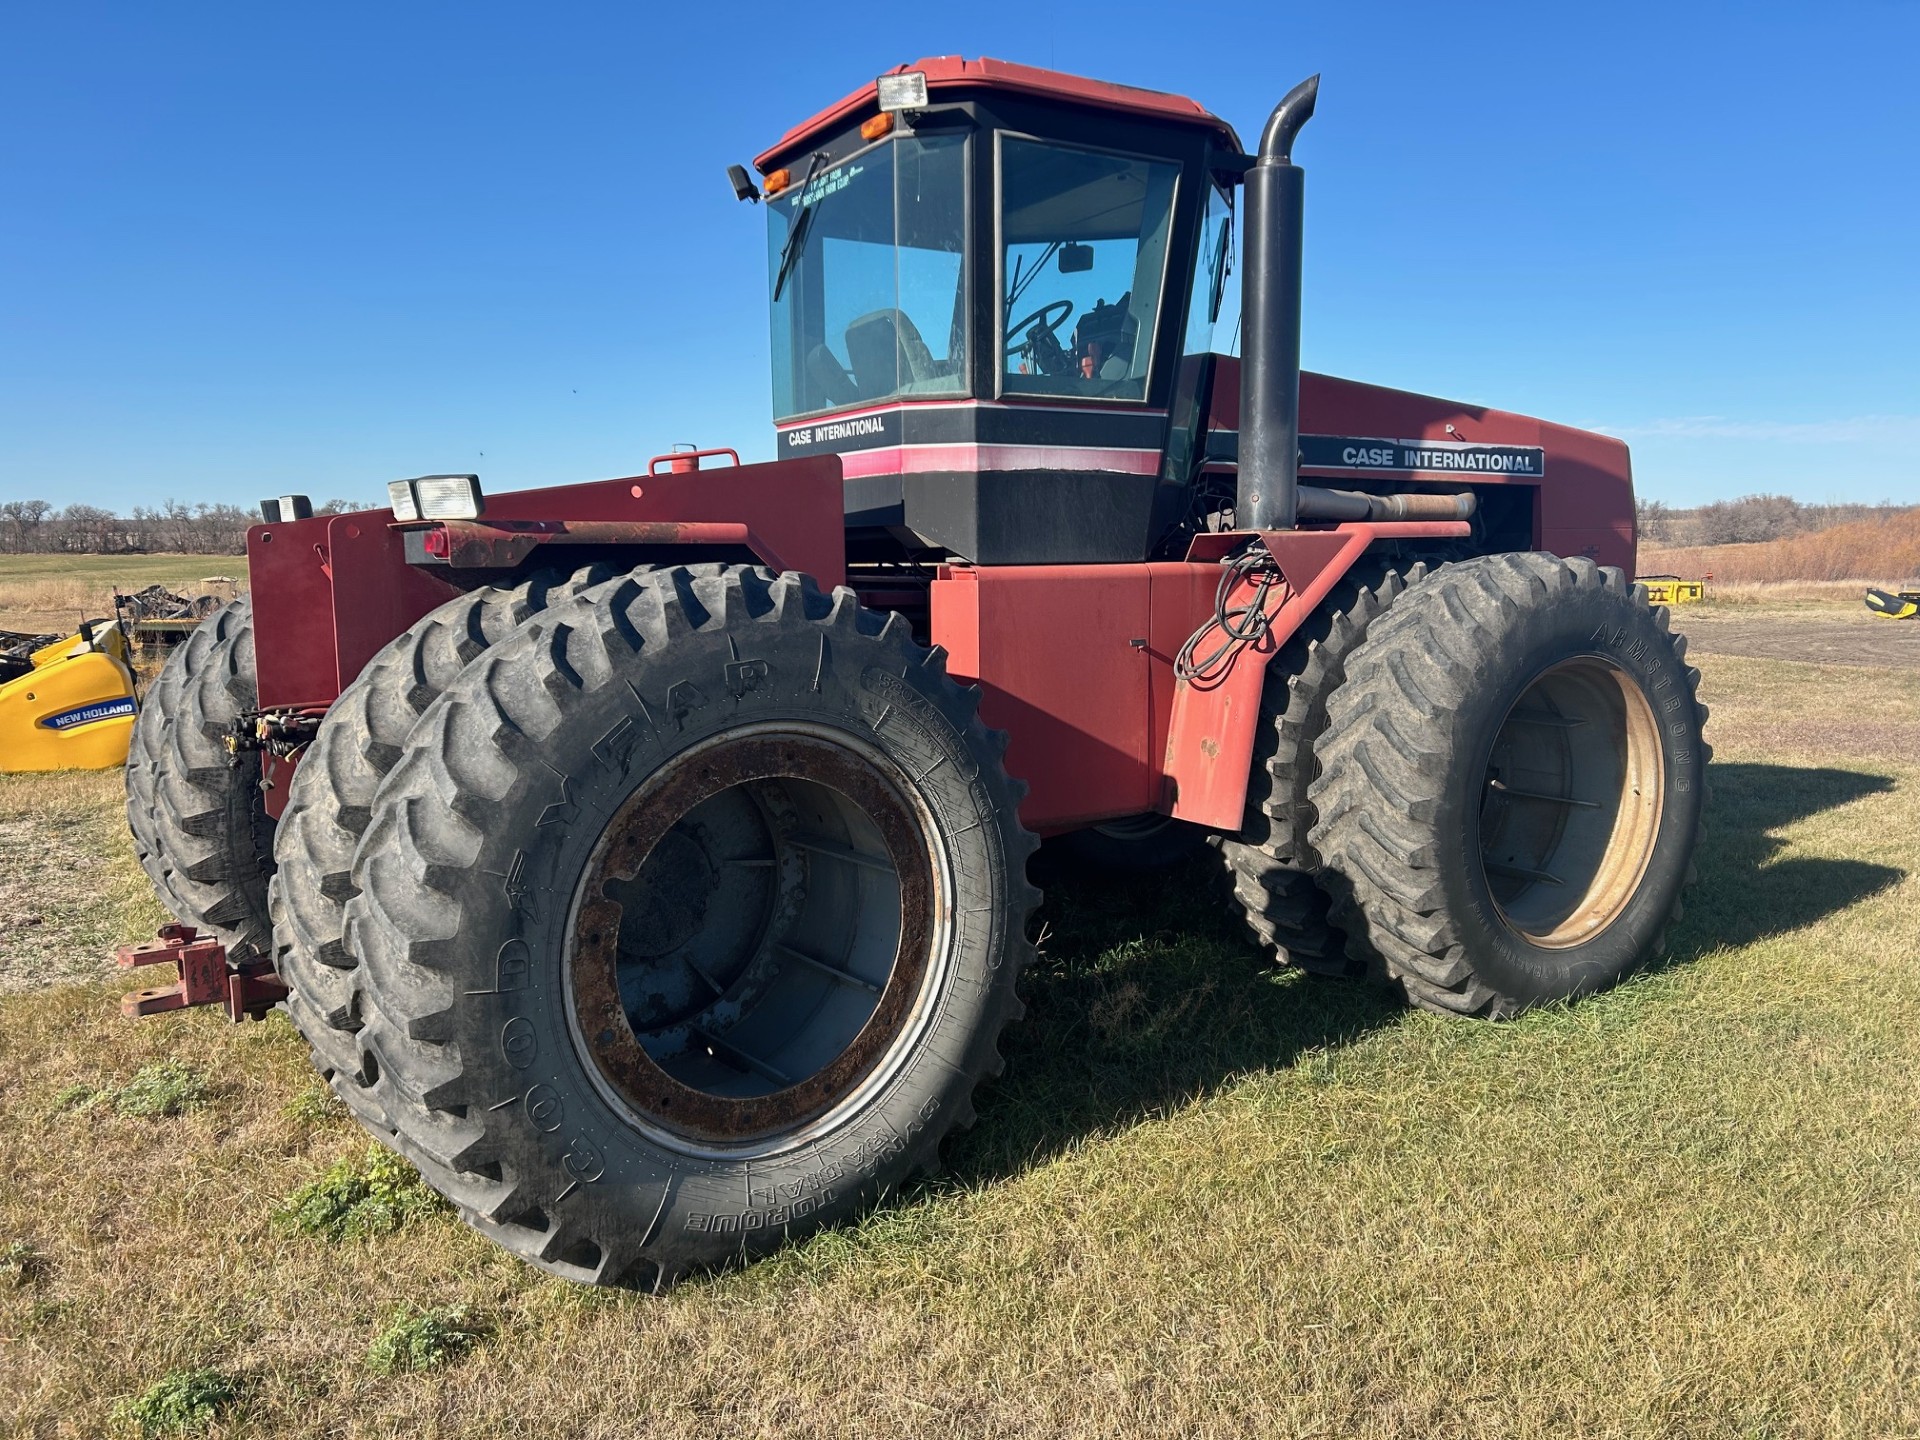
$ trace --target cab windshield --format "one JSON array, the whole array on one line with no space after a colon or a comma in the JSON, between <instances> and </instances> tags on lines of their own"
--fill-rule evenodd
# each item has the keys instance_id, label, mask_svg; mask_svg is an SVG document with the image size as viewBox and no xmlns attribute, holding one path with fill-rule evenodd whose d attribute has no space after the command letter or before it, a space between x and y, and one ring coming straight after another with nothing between
<instances>
[{"instance_id":1,"label":"cab windshield","mask_svg":"<svg viewBox=\"0 0 1920 1440\"><path fill-rule=\"evenodd\" d=\"M806 162L794 165L795 184L768 204L774 410L778 420L897 397L965 394L968 389L965 236L964 136L896 137L879 143L831 167Z\"/></svg>"}]
</instances>

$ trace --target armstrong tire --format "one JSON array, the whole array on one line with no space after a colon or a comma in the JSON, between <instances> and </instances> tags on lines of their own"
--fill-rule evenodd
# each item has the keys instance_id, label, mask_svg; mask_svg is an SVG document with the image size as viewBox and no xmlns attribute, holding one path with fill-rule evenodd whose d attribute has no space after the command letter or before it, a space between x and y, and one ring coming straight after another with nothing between
<instances>
[{"instance_id":1,"label":"armstrong tire","mask_svg":"<svg viewBox=\"0 0 1920 1440\"><path fill-rule=\"evenodd\" d=\"M1291 636L1268 666L1242 830L1220 842L1222 857L1249 928L1259 945L1275 952L1280 962L1320 976L1347 977L1369 973L1366 960L1348 955L1343 938L1329 918L1329 900L1315 879L1320 860L1310 837L1316 813L1308 791L1319 770L1313 747L1326 728L1329 701L1345 678L1347 662L1372 625L1405 590L1428 574L1425 563L1414 563L1403 572L1363 562L1336 586L1309 621Z\"/></svg>"},{"instance_id":2,"label":"armstrong tire","mask_svg":"<svg viewBox=\"0 0 1920 1440\"><path fill-rule=\"evenodd\" d=\"M236 717L257 705L250 600L242 596L203 620L174 652L146 696L134 728L126 772L128 822L138 857L166 908L181 921L219 936L233 961L263 958L270 952L271 924L266 896L271 870L273 823L264 810L258 759L250 755L233 764L224 740Z\"/></svg>"},{"instance_id":3,"label":"armstrong tire","mask_svg":"<svg viewBox=\"0 0 1920 1440\"><path fill-rule=\"evenodd\" d=\"M385 1129L388 1121L364 1078L355 1034L361 1025L357 962L346 941L346 905L356 891L351 878L352 856L365 830L378 787L395 763L419 716L475 658L547 606L614 577L612 569L601 565L572 574L542 572L511 588L489 587L453 598L423 618L378 653L337 699L295 771L275 841L277 868L270 891L277 973L289 986L287 1011L312 1049L314 1062L345 1103L370 1125Z\"/></svg>"},{"instance_id":4,"label":"armstrong tire","mask_svg":"<svg viewBox=\"0 0 1920 1440\"><path fill-rule=\"evenodd\" d=\"M943 653L916 645L903 618L863 611L849 589L824 595L803 577L742 570L705 577L675 570L618 581L539 615L468 668L418 723L378 797L354 866L349 928L364 980L363 1068L397 1129L394 1141L485 1235L550 1272L578 1281L655 1287L852 1215L935 1159L942 1135L971 1121L976 1082L999 1071L998 1035L1020 1011L1014 984L1032 950L1024 930L1039 896L1024 876L1035 842L1015 814L1023 791L1000 763L1006 738L977 721L977 695L946 678Z\"/></svg>"},{"instance_id":5,"label":"armstrong tire","mask_svg":"<svg viewBox=\"0 0 1920 1440\"><path fill-rule=\"evenodd\" d=\"M1664 927L1678 915L1701 822L1709 748L1701 735L1707 712L1696 699L1698 672L1685 664L1685 641L1617 570L1542 554L1502 554L1448 566L1409 590L1352 655L1317 749L1322 773L1309 792L1321 815L1312 832L1338 925L1401 984L1412 1003L1439 1012L1500 1017L1611 985L1664 948Z\"/></svg>"}]
</instances>

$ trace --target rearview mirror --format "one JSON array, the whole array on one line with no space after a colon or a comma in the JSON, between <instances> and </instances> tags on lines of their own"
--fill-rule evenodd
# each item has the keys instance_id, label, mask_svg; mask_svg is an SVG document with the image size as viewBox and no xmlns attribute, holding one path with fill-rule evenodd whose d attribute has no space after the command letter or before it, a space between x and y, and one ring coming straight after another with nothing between
<instances>
[{"instance_id":1,"label":"rearview mirror","mask_svg":"<svg viewBox=\"0 0 1920 1440\"><path fill-rule=\"evenodd\" d=\"M1082 273L1092 269L1094 262L1092 246L1071 242L1064 243L1058 253L1058 268L1062 274Z\"/></svg>"}]
</instances>

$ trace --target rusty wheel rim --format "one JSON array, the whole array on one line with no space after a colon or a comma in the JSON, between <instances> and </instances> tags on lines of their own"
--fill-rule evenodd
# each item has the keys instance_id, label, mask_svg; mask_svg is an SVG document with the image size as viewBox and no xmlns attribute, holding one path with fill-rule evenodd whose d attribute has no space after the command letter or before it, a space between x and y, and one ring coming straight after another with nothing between
<instances>
[{"instance_id":1,"label":"rusty wheel rim","mask_svg":"<svg viewBox=\"0 0 1920 1440\"><path fill-rule=\"evenodd\" d=\"M1664 802L1664 770L1658 723L1645 693L1629 674L1605 656L1581 656L1554 665L1535 678L1511 707L1491 747L1484 777L1479 829L1481 865L1501 920L1531 944L1546 949L1568 949L1597 937L1617 920L1636 895L1654 850Z\"/></svg>"},{"instance_id":2,"label":"rusty wheel rim","mask_svg":"<svg viewBox=\"0 0 1920 1440\"><path fill-rule=\"evenodd\" d=\"M574 896L565 967L573 1038L601 1090L642 1129L674 1147L697 1153L776 1149L803 1141L896 1072L925 1021L943 953L940 897L944 891L929 814L889 761L845 734L803 727L759 727L727 733L674 758L623 802L596 842Z\"/></svg>"}]
</instances>

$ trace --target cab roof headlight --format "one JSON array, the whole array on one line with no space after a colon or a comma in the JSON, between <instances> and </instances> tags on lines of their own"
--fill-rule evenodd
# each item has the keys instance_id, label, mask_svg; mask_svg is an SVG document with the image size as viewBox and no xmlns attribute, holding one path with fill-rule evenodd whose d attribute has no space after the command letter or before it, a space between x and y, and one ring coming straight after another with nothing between
<instances>
[{"instance_id":1,"label":"cab roof headlight","mask_svg":"<svg viewBox=\"0 0 1920 1440\"><path fill-rule=\"evenodd\" d=\"M924 72L909 71L879 76L876 82L878 107L883 113L926 109L929 103L927 77Z\"/></svg>"},{"instance_id":2,"label":"cab roof headlight","mask_svg":"<svg viewBox=\"0 0 1920 1440\"><path fill-rule=\"evenodd\" d=\"M479 479L476 475L424 476L413 481L421 516L428 519L478 519L484 504Z\"/></svg>"},{"instance_id":3,"label":"cab roof headlight","mask_svg":"<svg viewBox=\"0 0 1920 1440\"><path fill-rule=\"evenodd\" d=\"M416 496L413 489L414 482L406 479L387 483L390 508L396 520L405 521L415 521L421 518Z\"/></svg>"}]
</instances>

